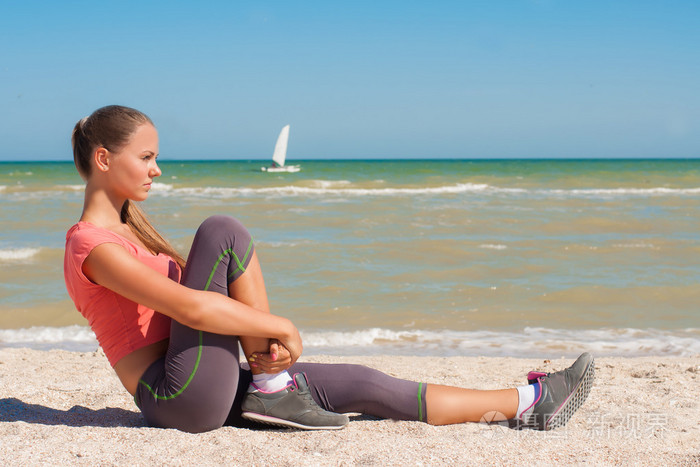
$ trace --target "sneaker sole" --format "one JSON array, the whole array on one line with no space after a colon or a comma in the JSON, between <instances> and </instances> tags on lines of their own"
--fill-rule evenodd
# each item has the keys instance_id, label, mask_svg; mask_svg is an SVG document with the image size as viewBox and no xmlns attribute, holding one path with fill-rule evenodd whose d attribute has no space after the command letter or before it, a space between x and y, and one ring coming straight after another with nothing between
<instances>
[{"instance_id":1,"label":"sneaker sole","mask_svg":"<svg viewBox=\"0 0 700 467\"><path fill-rule=\"evenodd\" d=\"M286 420L251 412L243 412L241 416L246 419L262 423L269 425L306 430L338 430L343 428L347 425L333 426L311 426L298 423L292 421Z\"/></svg>"},{"instance_id":2,"label":"sneaker sole","mask_svg":"<svg viewBox=\"0 0 700 467\"><path fill-rule=\"evenodd\" d=\"M594 359L592 359L584 372L576 388L567 399L560 407L546 422L545 427L546 431L564 426L578 409L582 406L589 394L595 378L595 366Z\"/></svg>"}]
</instances>

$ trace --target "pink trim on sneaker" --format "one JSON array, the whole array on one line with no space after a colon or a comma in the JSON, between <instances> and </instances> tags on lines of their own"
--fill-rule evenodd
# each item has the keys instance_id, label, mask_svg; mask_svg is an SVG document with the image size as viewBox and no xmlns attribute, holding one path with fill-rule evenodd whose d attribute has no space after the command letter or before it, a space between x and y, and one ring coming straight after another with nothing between
<instances>
[{"instance_id":1,"label":"pink trim on sneaker","mask_svg":"<svg viewBox=\"0 0 700 467\"><path fill-rule=\"evenodd\" d=\"M537 381L539 381L539 378L547 376L547 373L535 371L530 371L527 376L527 380L532 384Z\"/></svg>"},{"instance_id":2,"label":"pink trim on sneaker","mask_svg":"<svg viewBox=\"0 0 700 467\"><path fill-rule=\"evenodd\" d=\"M287 390L289 388L295 385L294 384L293 382L292 382L283 388L277 391L266 391L261 388L254 383L252 382L251 381L250 386L254 387L256 391L266 394L272 394Z\"/></svg>"}]
</instances>

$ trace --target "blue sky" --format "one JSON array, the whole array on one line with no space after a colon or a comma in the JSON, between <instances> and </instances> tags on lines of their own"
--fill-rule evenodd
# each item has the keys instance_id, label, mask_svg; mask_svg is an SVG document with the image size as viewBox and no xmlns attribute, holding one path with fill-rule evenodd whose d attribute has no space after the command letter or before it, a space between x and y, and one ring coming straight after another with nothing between
<instances>
[{"instance_id":1,"label":"blue sky","mask_svg":"<svg viewBox=\"0 0 700 467\"><path fill-rule=\"evenodd\" d=\"M269 157L281 126L291 124L289 158L372 158L397 157L484 158L525 157L699 157L700 148L700 4L696 1L435 1L431 2L389 1L208 1L198 2L162 1L38 1L0 2L0 160L71 160L69 136L75 121L102 105L118 103L135 107L149 114L160 131L162 159L256 159Z\"/></svg>"}]
</instances>

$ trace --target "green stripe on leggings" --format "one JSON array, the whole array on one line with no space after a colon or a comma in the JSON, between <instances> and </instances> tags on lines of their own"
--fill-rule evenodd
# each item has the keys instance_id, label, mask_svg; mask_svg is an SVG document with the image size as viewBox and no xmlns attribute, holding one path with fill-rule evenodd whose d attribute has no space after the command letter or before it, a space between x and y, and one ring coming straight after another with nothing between
<instances>
[{"instance_id":1,"label":"green stripe on leggings","mask_svg":"<svg viewBox=\"0 0 700 467\"><path fill-rule=\"evenodd\" d=\"M244 264L246 261L251 251L253 244L252 238L251 241L242 260L242 262L233 251L231 252L237 264L237 268L230 274L229 273L228 278L232 277L236 272L240 271L245 272L245 268Z\"/></svg>"},{"instance_id":2,"label":"green stripe on leggings","mask_svg":"<svg viewBox=\"0 0 700 467\"><path fill-rule=\"evenodd\" d=\"M219 263L223 260L223 258L229 254L236 260L237 268L227 277L230 277L234 274L240 270L241 271L245 272L245 268L243 263L245 262L252 248L253 242L251 240L242 262L238 257L232 248L227 249L222 252L217 259L215 264L205 285L204 290L208 290L209 287Z\"/></svg>"},{"instance_id":3,"label":"green stripe on leggings","mask_svg":"<svg viewBox=\"0 0 700 467\"><path fill-rule=\"evenodd\" d=\"M422 398L422 388L423 384L424 383L420 382L418 388L418 392L417 396L418 400L418 405L419 421L423 421L423 417Z\"/></svg>"},{"instance_id":4,"label":"green stripe on leggings","mask_svg":"<svg viewBox=\"0 0 700 467\"><path fill-rule=\"evenodd\" d=\"M193 369L190 375L185 383L180 390L175 393L168 396L161 396L154 392L152 388L145 381L141 379L139 382L147 387L147 388L156 399L162 400L166 400L173 399L181 394L188 386L194 377L200 362L202 353L203 332L199 330L199 341L197 358Z\"/></svg>"}]
</instances>

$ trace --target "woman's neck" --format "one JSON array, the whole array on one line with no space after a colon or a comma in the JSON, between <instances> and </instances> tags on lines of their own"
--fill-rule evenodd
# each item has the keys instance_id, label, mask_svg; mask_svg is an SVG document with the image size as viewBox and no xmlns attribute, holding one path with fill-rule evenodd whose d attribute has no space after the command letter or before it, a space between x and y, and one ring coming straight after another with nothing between
<instances>
[{"instance_id":1,"label":"woman's neck","mask_svg":"<svg viewBox=\"0 0 700 467\"><path fill-rule=\"evenodd\" d=\"M107 228L112 227L121 226L121 208L126 200L110 197L106 191L93 186L88 182L85 189L85 194L83 210L80 220L91 223L98 226Z\"/></svg>"}]
</instances>

